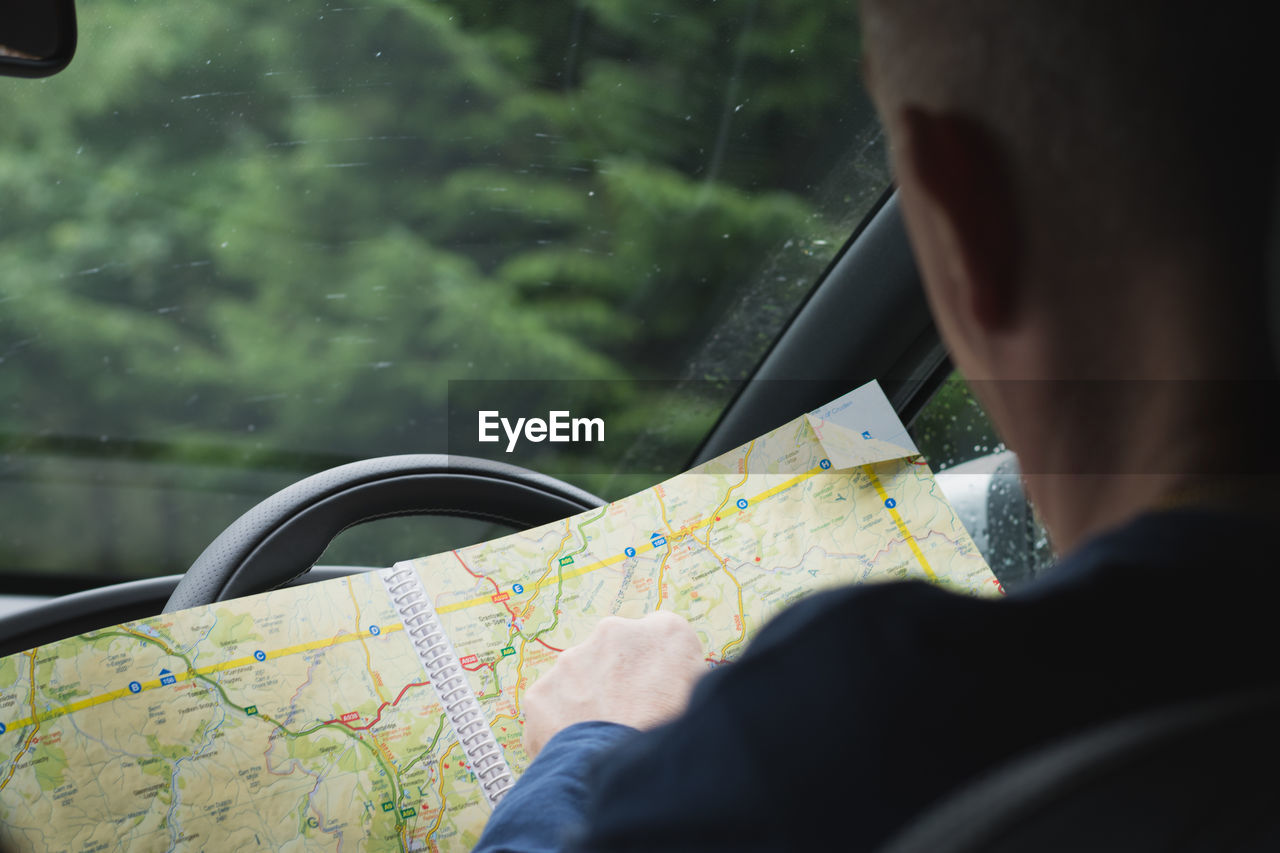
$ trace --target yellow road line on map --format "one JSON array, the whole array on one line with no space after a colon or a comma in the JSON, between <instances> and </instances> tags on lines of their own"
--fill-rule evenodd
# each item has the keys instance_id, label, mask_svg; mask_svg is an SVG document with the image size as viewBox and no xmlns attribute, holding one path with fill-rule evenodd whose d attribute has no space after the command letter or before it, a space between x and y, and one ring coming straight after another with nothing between
<instances>
[{"instance_id":1,"label":"yellow road line on map","mask_svg":"<svg viewBox=\"0 0 1280 853\"><path fill-rule=\"evenodd\" d=\"M656 586L658 598L655 610L661 610L664 598L664 591L663 587L665 568L673 548L670 540L666 544L666 551L663 555L659 564ZM666 513L665 503L662 499L662 493L659 486L654 486L652 490L658 498L661 520L668 537L673 541L678 532L672 529ZM735 487L730 487L725 499L721 504L722 508ZM744 483L747 476L744 472Z\"/></svg>"},{"instance_id":2,"label":"yellow road line on map","mask_svg":"<svg viewBox=\"0 0 1280 853\"><path fill-rule=\"evenodd\" d=\"M382 681L380 675L373 670L371 656L366 640L362 637L360 641L364 651L366 670L370 676L371 682L378 697L384 703L390 701L382 689ZM352 576L348 575L345 580L346 585L355 610L355 624L360 625L360 605L355 593Z\"/></svg>"},{"instance_id":3,"label":"yellow road line on map","mask_svg":"<svg viewBox=\"0 0 1280 853\"><path fill-rule=\"evenodd\" d=\"M936 581L937 577L924 555L917 541L906 525L895 506L889 506L886 502L886 507L901 534L920 564L928 578L932 581ZM889 501L889 496L875 473L872 465L864 465L863 469L882 502Z\"/></svg>"},{"instance_id":4,"label":"yellow road line on map","mask_svg":"<svg viewBox=\"0 0 1280 853\"><path fill-rule=\"evenodd\" d=\"M453 741L437 763L439 771L439 782L438 795L440 799L440 807L433 824L426 834L426 839L431 840L435 833L440 827L446 808L446 798L444 793L445 777L443 771L444 763L455 746L458 746L458 741Z\"/></svg>"},{"instance_id":5,"label":"yellow road line on map","mask_svg":"<svg viewBox=\"0 0 1280 853\"><path fill-rule=\"evenodd\" d=\"M187 680L240 667L259 663L304 652L333 646L374 636L367 631L349 633L264 652L264 660L259 662L252 655L172 674L175 682ZM9 728L13 729L49 720L131 695L133 691L127 687L78 700L24 719L16 720L9 724ZM161 687L160 678L140 682L139 693ZM380 634L392 633L403 630L402 622L381 628Z\"/></svg>"},{"instance_id":6,"label":"yellow road line on map","mask_svg":"<svg viewBox=\"0 0 1280 853\"><path fill-rule=\"evenodd\" d=\"M785 481L748 499L748 507L759 501L771 497L792 487L820 473L829 472L820 466L815 467ZM569 571L563 571L561 577L565 580L581 576L632 558L627 557L625 553L621 553ZM444 614L479 605L493 603L493 594L487 594L435 608L437 613ZM715 523L717 516L722 520L727 516L744 511L739 509L735 505L717 515L713 514L669 537L673 540ZM636 555L655 550L655 546L647 543L635 547ZM552 577L536 584L537 589L556 582L556 578ZM665 543L657 548L668 547Z\"/></svg>"},{"instance_id":7,"label":"yellow road line on map","mask_svg":"<svg viewBox=\"0 0 1280 853\"><path fill-rule=\"evenodd\" d=\"M22 747L10 760L10 768L4 779L0 783L0 790L5 789L15 774L19 761L31 746L39 729L38 723L27 735ZM32 719L39 719L36 715L35 700L36 693L35 672L37 648L24 653L30 660L30 705L32 712Z\"/></svg>"}]
</instances>

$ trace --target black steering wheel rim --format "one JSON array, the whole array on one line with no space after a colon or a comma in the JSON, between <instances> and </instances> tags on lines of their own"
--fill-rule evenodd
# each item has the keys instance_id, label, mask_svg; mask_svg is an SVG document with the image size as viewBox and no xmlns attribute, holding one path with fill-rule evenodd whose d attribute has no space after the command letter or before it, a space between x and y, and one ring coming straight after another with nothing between
<instances>
[{"instance_id":1,"label":"black steering wheel rim","mask_svg":"<svg viewBox=\"0 0 1280 853\"><path fill-rule=\"evenodd\" d=\"M165 613L257 593L281 586L309 571L334 537L349 527L381 518L411 515L442 515L490 520L521 530L604 505L604 500L563 481L516 466L466 456L427 454L414 454L375 458L347 464L312 475L266 498L226 528L191 565L164 607Z\"/></svg>"}]
</instances>

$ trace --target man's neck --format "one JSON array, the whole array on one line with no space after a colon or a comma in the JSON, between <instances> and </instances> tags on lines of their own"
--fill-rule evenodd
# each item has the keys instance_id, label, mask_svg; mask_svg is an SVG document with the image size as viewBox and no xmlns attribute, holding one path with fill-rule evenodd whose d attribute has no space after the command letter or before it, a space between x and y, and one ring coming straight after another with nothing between
<instances>
[{"instance_id":1,"label":"man's neck","mask_svg":"<svg viewBox=\"0 0 1280 853\"><path fill-rule=\"evenodd\" d=\"M1060 553L1066 553L1094 536L1149 511L1175 506L1225 504L1246 498L1253 503L1271 492L1276 478L1260 476L1258 418L1247 408L1248 399L1258 400L1256 384L1230 381L1120 381L1110 382L1037 383L1020 391L1023 399L1011 403L1025 412L1018 448L1028 492ZM1276 389L1272 382L1261 395L1268 398Z\"/></svg>"},{"instance_id":2,"label":"man's neck","mask_svg":"<svg viewBox=\"0 0 1280 853\"><path fill-rule=\"evenodd\" d=\"M953 323L957 360L968 375L981 379L973 387L1009 446L1017 452L1029 494L1059 553L1066 554L1087 539L1147 511L1179 503L1202 503L1239 489L1259 492L1255 455L1269 446L1259 411L1278 391L1262 306L1246 306L1249 287L1222 288L1222 276L1252 277L1250 269L1227 270L1208 253L1127 246L1057 264L1029 264L1023 280L1025 298L1003 326Z\"/></svg>"}]
</instances>

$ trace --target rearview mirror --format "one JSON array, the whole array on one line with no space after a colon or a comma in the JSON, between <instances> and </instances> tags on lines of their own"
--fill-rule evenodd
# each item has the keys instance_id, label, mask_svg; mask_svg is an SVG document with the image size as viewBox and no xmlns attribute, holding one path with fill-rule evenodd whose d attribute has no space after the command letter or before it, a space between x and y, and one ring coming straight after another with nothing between
<instances>
[{"instance_id":1,"label":"rearview mirror","mask_svg":"<svg viewBox=\"0 0 1280 853\"><path fill-rule=\"evenodd\" d=\"M0 0L0 74L23 77L45 77L62 70L71 61L76 45L76 26L74 0Z\"/></svg>"}]
</instances>

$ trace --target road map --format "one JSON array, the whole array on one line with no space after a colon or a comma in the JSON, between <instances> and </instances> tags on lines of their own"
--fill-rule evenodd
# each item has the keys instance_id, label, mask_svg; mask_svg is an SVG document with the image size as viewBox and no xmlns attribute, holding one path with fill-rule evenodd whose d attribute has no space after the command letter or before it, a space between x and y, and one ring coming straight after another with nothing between
<instances>
[{"instance_id":1,"label":"road map","mask_svg":"<svg viewBox=\"0 0 1280 853\"><path fill-rule=\"evenodd\" d=\"M380 576L370 572L138 621L88 633L0 660L0 846L23 850L467 850L476 842L491 809ZM875 384L633 497L542 527L412 562L512 770L525 769L520 702L523 690L604 616L672 610L692 620L711 668L733 660L769 616L805 594L848 583L919 577L970 594L1000 594L998 585Z\"/></svg>"},{"instance_id":2,"label":"road map","mask_svg":"<svg viewBox=\"0 0 1280 853\"><path fill-rule=\"evenodd\" d=\"M454 737L378 577L371 573L235 601L97 631L0 661L0 811L4 841L21 849L76 850L426 849L426 839L473 841L487 816L465 760L459 760Z\"/></svg>"},{"instance_id":3,"label":"road map","mask_svg":"<svg viewBox=\"0 0 1280 853\"><path fill-rule=\"evenodd\" d=\"M807 593L844 584L917 578L979 595L1003 592L918 454L887 441L811 414L689 472L628 499L560 522L453 552L412 561L488 715L509 764L518 774L529 763L522 746L520 693L550 667L562 650L583 641L598 620L608 615L635 616L668 609L690 619L699 635L710 667L732 660L768 618ZM909 443L903 432L893 437Z\"/></svg>"}]
</instances>

